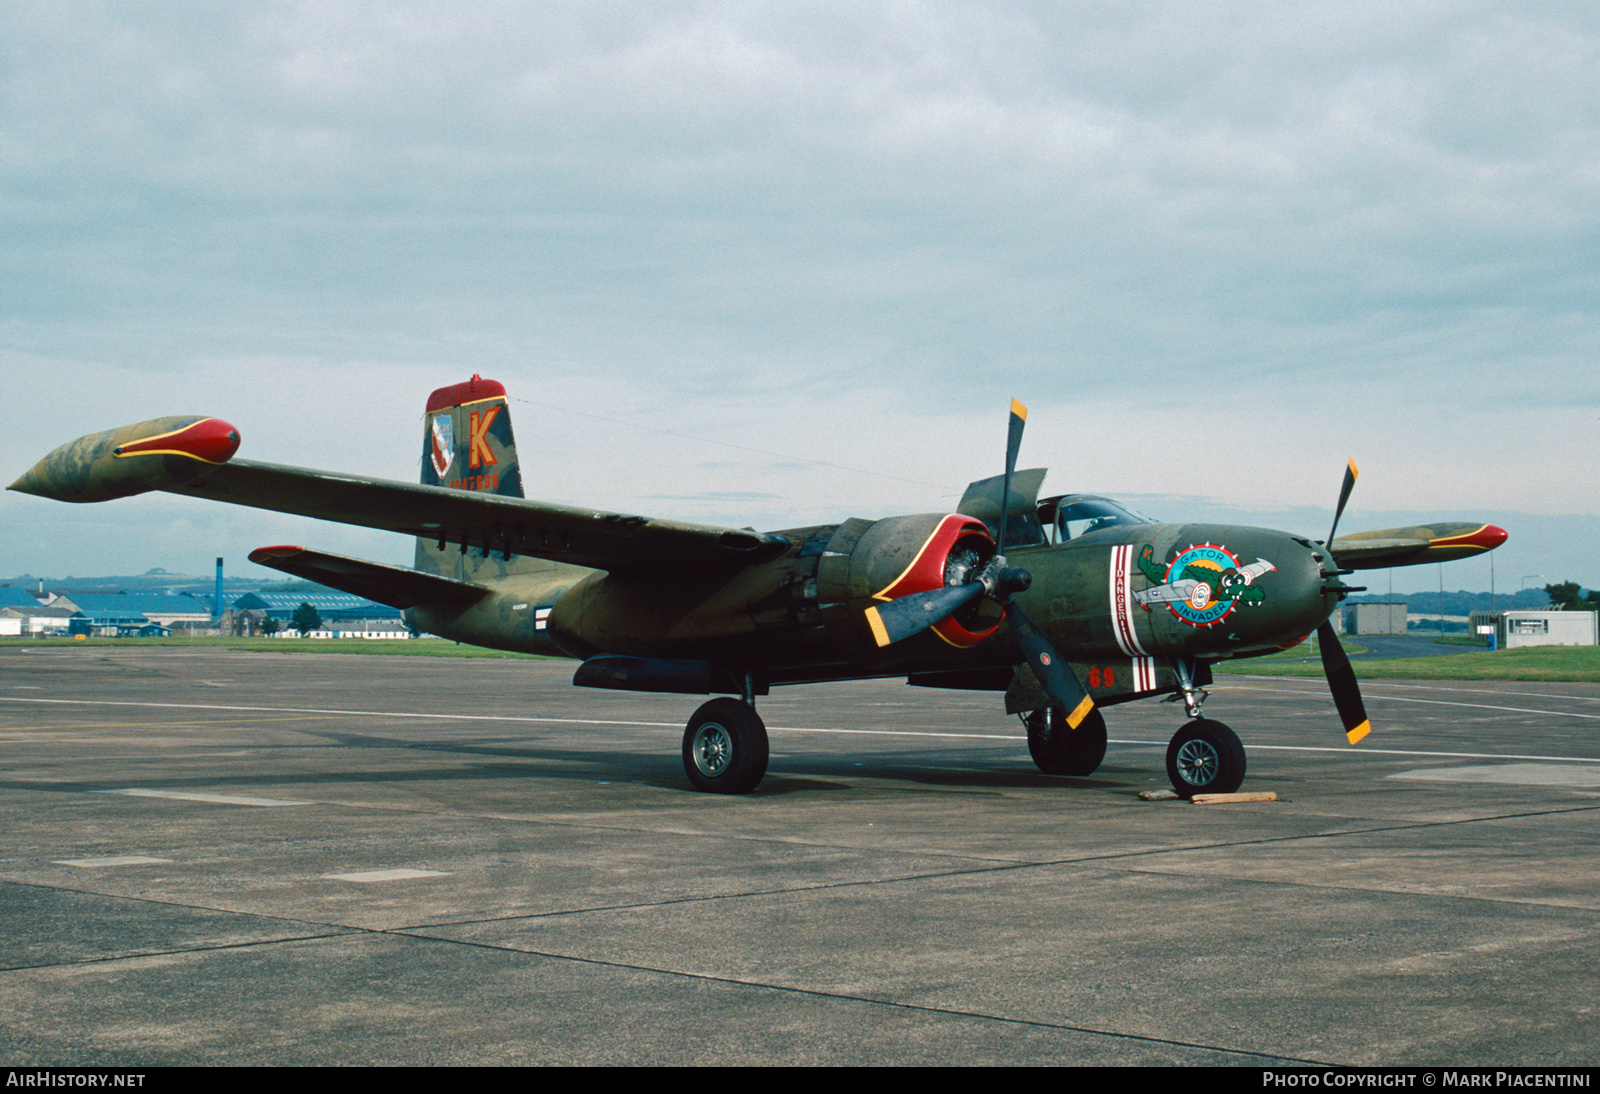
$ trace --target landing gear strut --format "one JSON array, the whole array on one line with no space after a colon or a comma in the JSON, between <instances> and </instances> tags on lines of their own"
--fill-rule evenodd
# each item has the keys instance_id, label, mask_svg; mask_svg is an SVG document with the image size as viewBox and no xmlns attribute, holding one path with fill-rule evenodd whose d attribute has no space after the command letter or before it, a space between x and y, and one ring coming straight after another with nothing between
<instances>
[{"instance_id":1,"label":"landing gear strut","mask_svg":"<svg viewBox=\"0 0 1600 1094\"><path fill-rule=\"evenodd\" d=\"M767 767L769 756L768 736L764 724L751 703L739 699L724 697L711 700L700 707L689 721L683 738L682 753L687 776L696 789L710 793L741 794L750 792L761 782Z\"/></svg>"},{"instance_id":2,"label":"landing gear strut","mask_svg":"<svg viewBox=\"0 0 1600 1094\"><path fill-rule=\"evenodd\" d=\"M1195 683L1197 662L1191 658L1173 658L1171 663L1178 680L1179 692L1167 698L1167 702L1182 701L1186 714L1190 719L1202 718L1201 708L1209 693Z\"/></svg>"},{"instance_id":3,"label":"landing gear strut","mask_svg":"<svg viewBox=\"0 0 1600 1094\"><path fill-rule=\"evenodd\" d=\"M1246 759L1244 747L1232 729L1225 724L1205 718L1200 711L1208 693L1194 683L1196 662L1189 658L1174 658L1172 663L1179 679L1179 690L1171 701L1181 701L1190 720L1178 730L1169 743L1166 763L1169 779L1178 795L1188 799L1198 793L1233 793L1241 785L1246 773Z\"/></svg>"}]
</instances>

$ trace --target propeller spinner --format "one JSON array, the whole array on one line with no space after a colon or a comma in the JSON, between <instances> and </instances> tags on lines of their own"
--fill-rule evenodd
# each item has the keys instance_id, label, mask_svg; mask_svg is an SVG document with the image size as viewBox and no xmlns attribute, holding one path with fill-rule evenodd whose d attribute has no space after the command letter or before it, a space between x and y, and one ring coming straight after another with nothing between
<instances>
[{"instance_id":1,"label":"propeller spinner","mask_svg":"<svg viewBox=\"0 0 1600 1094\"><path fill-rule=\"evenodd\" d=\"M1006 528L1009 516L1010 491L1028 410L1020 401L1012 399L1004 477L995 553L986 565L962 583L900 597L866 610L867 621L880 648L927 630L983 596L999 605L1033 672L1072 730L1077 728L1093 709L1094 703L1070 666L1013 598L1031 586L1033 576L1026 569L1009 566L1004 555Z\"/></svg>"}]
</instances>

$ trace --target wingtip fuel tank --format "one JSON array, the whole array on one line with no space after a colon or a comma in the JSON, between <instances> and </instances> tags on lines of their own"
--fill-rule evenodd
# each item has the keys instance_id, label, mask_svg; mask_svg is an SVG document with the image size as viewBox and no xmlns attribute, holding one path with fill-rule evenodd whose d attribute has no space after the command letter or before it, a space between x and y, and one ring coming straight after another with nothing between
<instances>
[{"instance_id":1,"label":"wingtip fuel tank","mask_svg":"<svg viewBox=\"0 0 1600 1094\"><path fill-rule=\"evenodd\" d=\"M103 501L190 484L233 456L241 440L237 429L222 419L190 415L163 417L83 437L58 447L10 485L9 489L61 501L82 503Z\"/></svg>"}]
</instances>

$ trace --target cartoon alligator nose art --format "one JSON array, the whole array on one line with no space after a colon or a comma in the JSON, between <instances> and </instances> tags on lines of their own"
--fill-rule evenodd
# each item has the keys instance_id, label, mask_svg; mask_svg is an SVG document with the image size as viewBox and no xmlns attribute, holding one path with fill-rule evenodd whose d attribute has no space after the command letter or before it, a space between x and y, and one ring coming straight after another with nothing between
<instances>
[{"instance_id":1,"label":"cartoon alligator nose art","mask_svg":"<svg viewBox=\"0 0 1600 1094\"><path fill-rule=\"evenodd\" d=\"M1165 604L1178 619L1195 626L1213 626L1222 621L1239 605L1260 605L1265 599L1264 590L1252 584L1255 579L1276 569L1273 563L1261 558L1248 565L1241 566L1238 559L1223 546L1207 543L1190 546L1164 567L1154 562L1153 546L1145 544L1138 559L1139 569L1154 587L1132 593L1138 603L1148 612L1153 604Z\"/></svg>"}]
</instances>

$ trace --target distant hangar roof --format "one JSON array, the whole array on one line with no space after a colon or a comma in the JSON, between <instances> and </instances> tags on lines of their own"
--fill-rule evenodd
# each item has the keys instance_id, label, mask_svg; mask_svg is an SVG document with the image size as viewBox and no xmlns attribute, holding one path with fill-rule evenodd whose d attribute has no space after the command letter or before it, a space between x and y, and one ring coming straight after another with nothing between
<instances>
[{"instance_id":1,"label":"distant hangar roof","mask_svg":"<svg viewBox=\"0 0 1600 1094\"><path fill-rule=\"evenodd\" d=\"M342 592L330 591L315 593L293 593L259 592L246 594L234 601L232 606L237 610L263 611L274 617L288 619L301 604L310 603L324 618L398 618L399 612L390 606Z\"/></svg>"},{"instance_id":2,"label":"distant hangar roof","mask_svg":"<svg viewBox=\"0 0 1600 1094\"><path fill-rule=\"evenodd\" d=\"M53 603L57 605L70 605L89 616L100 616L166 618L208 618L211 614L211 597L180 594L68 593L58 597Z\"/></svg>"},{"instance_id":3,"label":"distant hangar roof","mask_svg":"<svg viewBox=\"0 0 1600 1094\"><path fill-rule=\"evenodd\" d=\"M41 601L25 589L7 586L8 587L0 587L0 607L8 607L32 609L41 606Z\"/></svg>"}]
</instances>

